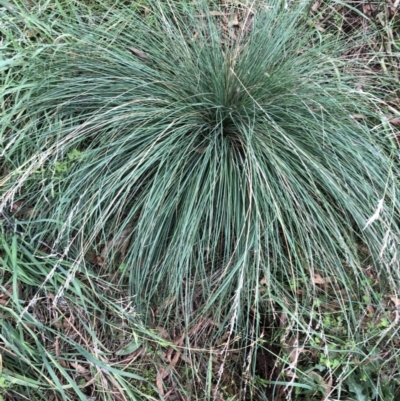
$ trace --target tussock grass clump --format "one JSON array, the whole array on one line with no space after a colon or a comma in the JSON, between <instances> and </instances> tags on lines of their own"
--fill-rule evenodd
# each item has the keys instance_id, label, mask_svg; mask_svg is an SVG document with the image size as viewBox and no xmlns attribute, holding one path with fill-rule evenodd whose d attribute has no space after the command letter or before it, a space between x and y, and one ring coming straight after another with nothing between
<instances>
[{"instance_id":1,"label":"tussock grass clump","mask_svg":"<svg viewBox=\"0 0 400 401\"><path fill-rule=\"evenodd\" d=\"M263 315L283 312L294 320L301 304L313 306L323 284L327 303L334 298L350 332L359 323L359 313L347 305L349 299L393 293L399 276L394 265L397 256L399 195L394 140L389 126L380 125L378 91L372 78L352 58L344 59L346 44L337 40L321 44L307 24L307 8L272 1L256 3L240 12L240 23L225 23L202 2L192 9L151 2L143 14L125 7L113 7L99 17L76 20L66 17L54 23L62 34L51 43L38 42L22 72L26 81L11 99L3 94L6 118L2 133L2 154L8 172L2 183L2 210L8 214L20 204L21 210L14 218L18 228L33 240L45 242L63 258L74 258L76 267L66 273L66 279L57 296L69 285L79 265L98 270L135 297L135 310L148 319L155 313L162 324L194 327L205 315L211 319L213 330L206 343L226 334L227 348L235 338L252 345L242 363L255 371L251 356L264 328ZM379 291L365 278L365 259L376 274ZM314 327L315 314L307 312L308 323L296 322L298 332Z\"/></svg>"}]
</instances>

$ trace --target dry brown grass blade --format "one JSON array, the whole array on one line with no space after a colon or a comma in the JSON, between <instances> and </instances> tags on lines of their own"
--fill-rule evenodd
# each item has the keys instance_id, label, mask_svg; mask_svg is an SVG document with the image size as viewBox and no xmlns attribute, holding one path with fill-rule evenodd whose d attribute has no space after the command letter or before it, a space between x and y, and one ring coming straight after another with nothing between
<instances>
[{"instance_id":1,"label":"dry brown grass blade","mask_svg":"<svg viewBox=\"0 0 400 401\"><path fill-rule=\"evenodd\" d=\"M133 47L130 46L126 48L134 55L138 57L143 59L147 59L148 58L147 54Z\"/></svg>"}]
</instances>

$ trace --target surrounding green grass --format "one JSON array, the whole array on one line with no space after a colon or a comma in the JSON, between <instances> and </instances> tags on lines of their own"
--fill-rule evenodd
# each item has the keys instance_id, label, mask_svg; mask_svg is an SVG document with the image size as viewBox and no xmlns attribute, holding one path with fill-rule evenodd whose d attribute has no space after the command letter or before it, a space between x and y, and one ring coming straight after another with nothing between
<instances>
[{"instance_id":1,"label":"surrounding green grass","mask_svg":"<svg viewBox=\"0 0 400 401\"><path fill-rule=\"evenodd\" d=\"M399 175L397 133L399 113L398 90L399 42L397 13L377 3L373 9L356 4L295 2L289 6L280 0L208 6L205 2L104 2L95 1L15 2L3 4L0 19L1 188L0 297L1 331L0 400L27 399L84 400L179 399L196 400L395 400L400 396L399 311Z\"/></svg>"},{"instance_id":2,"label":"surrounding green grass","mask_svg":"<svg viewBox=\"0 0 400 401\"><path fill-rule=\"evenodd\" d=\"M68 290L54 303L56 293L65 280L64 275L72 265L66 261L61 264L56 255L52 255L36 249L21 236L8 234L3 231L2 236L2 295L0 299L2 319L0 338L2 342L2 361L0 395L5 396L10 390L15 400L18 393L31 400L42 400L57 392L57 399L75 399L86 400L95 395L97 399L118 399L122 387L126 397L133 400L152 399L148 394L152 387L142 376L143 366L129 366L127 355L144 346L149 347L153 344L170 345L154 332L145 327L132 306L133 300L128 298L117 287L112 287L100 277L86 271L78 272ZM143 381L148 397L140 390ZM29 309L24 312L24 306L29 304Z\"/></svg>"}]
</instances>

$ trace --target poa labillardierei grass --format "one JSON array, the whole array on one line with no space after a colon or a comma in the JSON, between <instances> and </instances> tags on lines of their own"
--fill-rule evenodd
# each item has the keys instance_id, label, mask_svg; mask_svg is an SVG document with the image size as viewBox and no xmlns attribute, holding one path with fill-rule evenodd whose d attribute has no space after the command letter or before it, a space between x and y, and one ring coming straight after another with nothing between
<instances>
[{"instance_id":1,"label":"poa labillardierei grass","mask_svg":"<svg viewBox=\"0 0 400 401\"><path fill-rule=\"evenodd\" d=\"M52 44L40 45L23 72L31 84L23 89L24 101L9 105L3 137L3 155L11 171L4 181L2 208L19 199L31 213L22 227L31 238L49 241L65 257L74 255L77 267L90 249L102 255L102 272L120 268L120 285L126 286L138 312L149 317L151 309L157 309L160 321L193 327L202 318L209 316L215 329L209 344L227 331L229 341L242 337L247 344L260 338L262 327L260 315L285 309L295 319L301 304L313 304L317 287L324 279L343 311L348 328L357 325L358 317L346 302L358 291L366 291L360 245L364 246L383 283L382 292L394 291L397 275L392 266L396 256L398 197L393 138L389 130L378 124L379 112L374 82L353 59L342 57L346 44L337 40L320 44L305 22L306 6L285 6L280 0L253 4L242 11L240 29L225 26L204 3L189 10L169 3L150 2L145 15L122 6L109 9L101 18L75 22L67 17L57 22L57 28L65 33ZM75 269L70 270L65 285L73 278Z\"/></svg>"}]
</instances>

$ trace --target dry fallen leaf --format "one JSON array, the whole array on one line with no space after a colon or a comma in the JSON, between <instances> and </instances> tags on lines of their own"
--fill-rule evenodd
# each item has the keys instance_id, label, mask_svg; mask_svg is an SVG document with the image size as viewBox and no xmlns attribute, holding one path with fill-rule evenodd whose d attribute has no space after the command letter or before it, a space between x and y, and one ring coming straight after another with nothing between
<instances>
[{"instance_id":1,"label":"dry fallen leaf","mask_svg":"<svg viewBox=\"0 0 400 401\"><path fill-rule=\"evenodd\" d=\"M312 5L311 9L314 13L315 12L319 9L320 5L320 1L317 1Z\"/></svg>"},{"instance_id":2,"label":"dry fallen leaf","mask_svg":"<svg viewBox=\"0 0 400 401\"><path fill-rule=\"evenodd\" d=\"M281 315L279 317L279 326L280 328L284 328L285 326L285 324L287 320L287 313L284 311L282 311Z\"/></svg>"},{"instance_id":3,"label":"dry fallen leaf","mask_svg":"<svg viewBox=\"0 0 400 401\"><path fill-rule=\"evenodd\" d=\"M321 32L325 32L326 29L321 26L320 24L316 23L314 26L317 30Z\"/></svg>"},{"instance_id":4,"label":"dry fallen leaf","mask_svg":"<svg viewBox=\"0 0 400 401\"><path fill-rule=\"evenodd\" d=\"M397 118L390 119L389 122L394 125L400 125L400 117L395 117Z\"/></svg>"},{"instance_id":5,"label":"dry fallen leaf","mask_svg":"<svg viewBox=\"0 0 400 401\"><path fill-rule=\"evenodd\" d=\"M126 48L130 51L136 56L140 58L147 59L148 57L145 53L133 47L129 46Z\"/></svg>"},{"instance_id":6,"label":"dry fallen leaf","mask_svg":"<svg viewBox=\"0 0 400 401\"><path fill-rule=\"evenodd\" d=\"M163 374L165 374L165 369L161 368L161 372L157 373L156 380L156 385L159 392L162 396L164 395L163 380Z\"/></svg>"},{"instance_id":7,"label":"dry fallen leaf","mask_svg":"<svg viewBox=\"0 0 400 401\"><path fill-rule=\"evenodd\" d=\"M320 274L316 273L315 272L313 279L313 283L316 284L326 284L332 282L332 278L326 277L328 278L323 278Z\"/></svg>"},{"instance_id":8,"label":"dry fallen leaf","mask_svg":"<svg viewBox=\"0 0 400 401\"><path fill-rule=\"evenodd\" d=\"M181 357L181 353L180 352L176 352L170 363L170 367L174 368Z\"/></svg>"},{"instance_id":9,"label":"dry fallen leaf","mask_svg":"<svg viewBox=\"0 0 400 401\"><path fill-rule=\"evenodd\" d=\"M24 203L22 201L18 201L16 202L15 202L11 205L10 210L13 213L18 211L22 208Z\"/></svg>"},{"instance_id":10,"label":"dry fallen leaf","mask_svg":"<svg viewBox=\"0 0 400 401\"><path fill-rule=\"evenodd\" d=\"M180 353L176 351L173 347L170 347L168 350L166 357L166 361L170 364L172 364L173 360L175 360L176 356L176 354L179 354L180 356ZM183 344L186 334L184 334L179 337L178 337L173 341L174 343L177 347L181 347ZM175 351L176 353L173 358L172 356L174 353Z\"/></svg>"},{"instance_id":11,"label":"dry fallen leaf","mask_svg":"<svg viewBox=\"0 0 400 401\"><path fill-rule=\"evenodd\" d=\"M68 368L68 365L66 361L62 359L57 359L58 362L62 367L67 368Z\"/></svg>"},{"instance_id":12,"label":"dry fallen leaf","mask_svg":"<svg viewBox=\"0 0 400 401\"><path fill-rule=\"evenodd\" d=\"M400 306L400 298L394 297L390 297L391 302L392 301L396 308Z\"/></svg>"},{"instance_id":13,"label":"dry fallen leaf","mask_svg":"<svg viewBox=\"0 0 400 401\"><path fill-rule=\"evenodd\" d=\"M9 295L4 292L0 294L0 305L5 305L7 303L9 299ZM6 291L11 295L13 293L13 289L12 286L8 286L10 287L6 287L5 290Z\"/></svg>"},{"instance_id":14,"label":"dry fallen leaf","mask_svg":"<svg viewBox=\"0 0 400 401\"><path fill-rule=\"evenodd\" d=\"M166 339L170 339L170 336L167 330L164 328L160 326L157 326L156 329L161 338Z\"/></svg>"},{"instance_id":15,"label":"dry fallen leaf","mask_svg":"<svg viewBox=\"0 0 400 401\"><path fill-rule=\"evenodd\" d=\"M367 16L371 16L377 9L377 7L375 5L371 4L364 4L362 5L363 13Z\"/></svg>"},{"instance_id":16,"label":"dry fallen leaf","mask_svg":"<svg viewBox=\"0 0 400 401\"><path fill-rule=\"evenodd\" d=\"M88 370L84 367L81 365L77 363L70 362L70 365L77 370L80 374L84 374L88 372Z\"/></svg>"}]
</instances>

